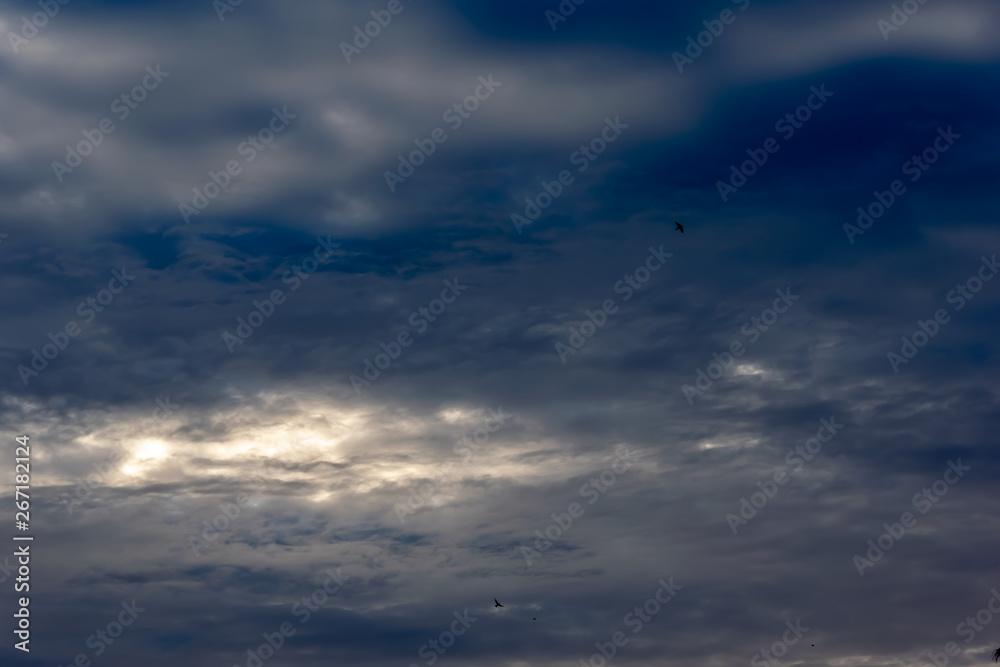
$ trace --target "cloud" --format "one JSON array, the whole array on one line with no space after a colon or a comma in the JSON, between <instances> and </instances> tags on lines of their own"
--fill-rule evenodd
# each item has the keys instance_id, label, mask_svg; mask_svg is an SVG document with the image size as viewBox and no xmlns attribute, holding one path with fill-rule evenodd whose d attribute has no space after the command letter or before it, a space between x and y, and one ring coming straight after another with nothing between
<instances>
[{"instance_id":1,"label":"cloud","mask_svg":"<svg viewBox=\"0 0 1000 667\"><path fill-rule=\"evenodd\" d=\"M672 56L732 3L582 5L553 32L544 14L559 3L409 3L348 64L340 46L388 3L242 3L220 21L212 4L77 2L66 4L23 48L0 47L0 195L3 268L0 415L6 433L31 435L32 660L69 664L80 652L105 664L241 664L287 621L295 628L268 663L428 664L430 658L487 665L580 664L621 628L632 639L611 660L637 665L761 659L797 620L811 630L780 659L806 663L927 661L989 597L997 508L989 486L996 465L995 316L1000 289L988 280L960 311L946 300L1000 245L995 226L996 11L985 2L927 3L886 40L876 25L893 7L865 3L753 2L680 74ZM862 578L852 561L959 457L973 468ZM906 194L851 244L843 228L896 179L906 180ZM952 319L895 374L886 357L941 307ZM392 193L383 174L440 126L449 137ZM725 519L780 469L791 478L735 536ZM625 619L671 576L684 589L634 636ZM134 598L145 610L100 657L86 642ZM962 137L913 182L901 168L934 141L938 127L952 127ZM107 117L116 125L60 183L51 167ZM520 234L510 220L565 169L574 179ZM618 308L564 364L555 349L611 297ZM772 136L781 146L724 201L717 185ZM242 169L187 223L177 208L235 159ZM845 427L799 471L785 457L832 417ZM746 351L692 402L682 390L736 341ZM489 76L502 84L455 130L443 116ZM286 299L230 352L224 337L277 290ZM82 330L26 384L19 372L72 321ZM77 309L124 269L137 278L89 321ZM574 503L584 510L530 566L521 554ZM123 119L112 107L157 66L170 73ZM807 102L813 85L834 94L789 137L776 125ZM413 339L360 394L352 384L403 332ZM629 125L596 159L573 162L611 117ZM262 150L240 152L285 107L297 117ZM625 300L624 287L655 247L672 256ZM465 610L478 619L442 653L430 648ZM303 620L311 597L338 567L349 579ZM612 484L600 481L623 446L637 453L635 465ZM4 36L39 6L0 4ZM770 323L776 290L790 289L800 300ZM985 661L989 652L978 635L953 662ZM446 280L469 288L436 313ZM324 241L338 246L314 271L305 262ZM511 415L482 441L490 409ZM402 522L396 506L421 499Z\"/></svg>"}]
</instances>

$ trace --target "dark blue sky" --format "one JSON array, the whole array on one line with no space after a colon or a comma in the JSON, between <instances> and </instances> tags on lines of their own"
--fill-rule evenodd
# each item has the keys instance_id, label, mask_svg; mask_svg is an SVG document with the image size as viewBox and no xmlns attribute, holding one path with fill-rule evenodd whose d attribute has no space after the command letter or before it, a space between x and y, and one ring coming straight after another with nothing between
<instances>
[{"instance_id":1,"label":"dark blue sky","mask_svg":"<svg viewBox=\"0 0 1000 667\"><path fill-rule=\"evenodd\" d=\"M1000 642L997 410L1000 135L1000 6L984 1L888 3L750 0L682 3L524 2L104 2L0 2L0 313L0 416L11 452L17 435L31 435L31 653L16 649L11 615L0 642L2 664L145 666L285 665L479 665L493 667L776 665L985 665ZM0 555L3 613L14 614L16 557ZM2 519L14 535L14 484L4 484Z\"/></svg>"}]
</instances>

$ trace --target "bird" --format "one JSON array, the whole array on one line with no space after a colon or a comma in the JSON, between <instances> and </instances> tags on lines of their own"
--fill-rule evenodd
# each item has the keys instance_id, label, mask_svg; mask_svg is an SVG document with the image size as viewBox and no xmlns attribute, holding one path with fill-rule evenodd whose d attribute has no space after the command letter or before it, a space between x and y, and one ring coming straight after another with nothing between
<instances>
[{"instance_id":1,"label":"bird","mask_svg":"<svg viewBox=\"0 0 1000 667\"><path fill-rule=\"evenodd\" d=\"M532 619L533 621L538 619L535 618Z\"/></svg>"},{"instance_id":2,"label":"bird","mask_svg":"<svg viewBox=\"0 0 1000 667\"><path fill-rule=\"evenodd\" d=\"M503 607L495 598L495 607Z\"/></svg>"},{"instance_id":3,"label":"bird","mask_svg":"<svg viewBox=\"0 0 1000 667\"><path fill-rule=\"evenodd\" d=\"M993 653L993 658L995 662L1000 662L1000 648L997 648Z\"/></svg>"},{"instance_id":4,"label":"bird","mask_svg":"<svg viewBox=\"0 0 1000 667\"><path fill-rule=\"evenodd\" d=\"M684 231L683 227L679 222L675 221L676 229L677 230L678 230L682 233L684 233Z\"/></svg>"}]
</instances>

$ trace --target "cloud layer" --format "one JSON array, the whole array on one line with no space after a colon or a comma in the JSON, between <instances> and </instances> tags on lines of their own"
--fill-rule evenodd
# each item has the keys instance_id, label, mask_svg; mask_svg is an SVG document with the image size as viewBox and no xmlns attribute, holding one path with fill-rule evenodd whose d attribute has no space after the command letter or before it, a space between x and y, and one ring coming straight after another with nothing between
<instances>
[{"instance_id":1,"label":"cloud layer","mask_svg":"<svg viewBox=\"0 0 1000 667\"><path fill-rule=\"evenodd\" d=\"M998 371L997 213L1000 9L986 2L876 4L856 2L574 3L366 2L145 3L72 0L38 22L39 3L0 2L0 265L3 269L0 412L7 438L31 435L31 653L2 644L4 664L172 665L324 665L663 665L867 665L986 664L997 643L989 604L996 591ZM14 487L6 487L3 517L14 533ZM16 556L0 557L5 588L16 578Z\"/></svg>"}]
</instances>

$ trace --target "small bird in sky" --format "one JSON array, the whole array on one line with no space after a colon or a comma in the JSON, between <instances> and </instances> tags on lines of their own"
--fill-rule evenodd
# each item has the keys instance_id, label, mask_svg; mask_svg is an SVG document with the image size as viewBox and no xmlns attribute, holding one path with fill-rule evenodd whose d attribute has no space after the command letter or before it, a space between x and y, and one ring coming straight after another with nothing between
<instances>
[{"instance_id":1,"label":"small bird in sky","mask_svg":"<svg viewBox=\"0 0 1000 667\"><path fill-rule=\"evenodd\" d=\"M675 221L676 229L683 233L684 231L683 227L679 222Z\"/></svg>"},{"instance_id":2,"label":"small bird in sky","mask_svg":"<svg viewBox=\"0 0 1000 667\"><path fill-rule=\"evenodd\" d=\"M504 607L495 599L494 598L495 603L495 607Z\"/></svg>"}]
</instances>

